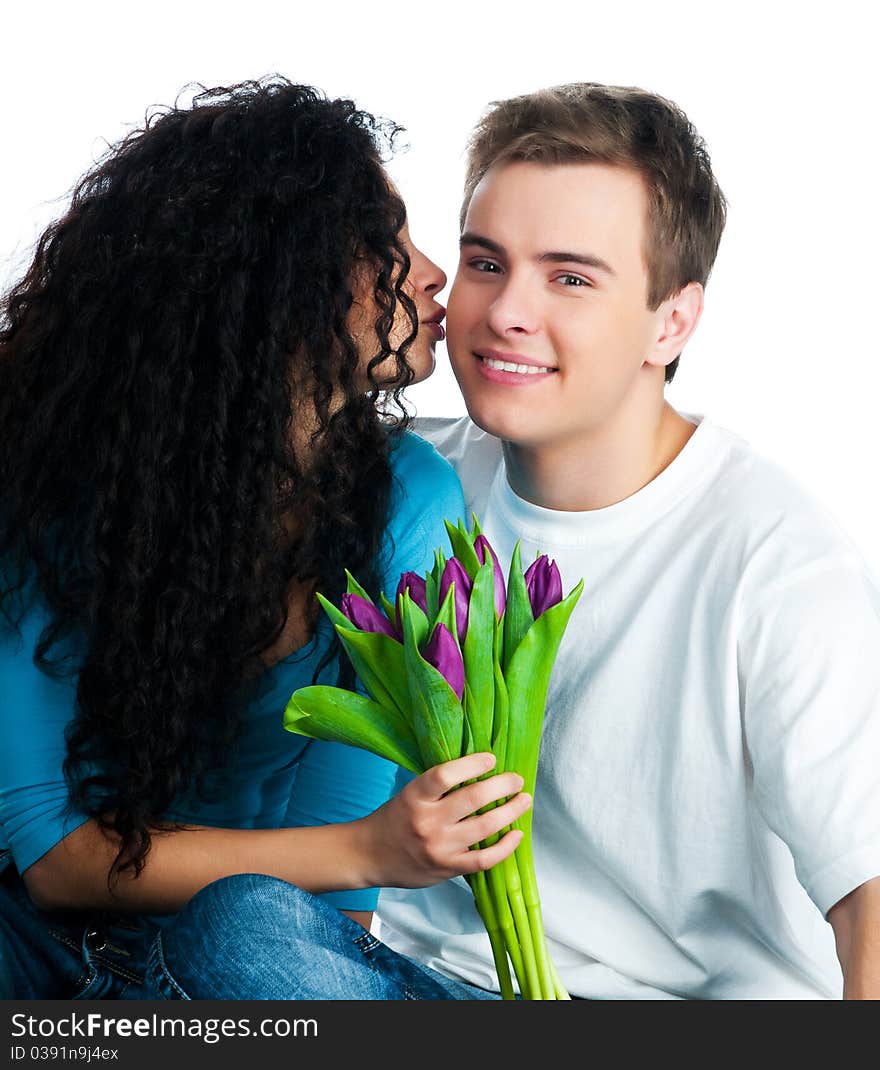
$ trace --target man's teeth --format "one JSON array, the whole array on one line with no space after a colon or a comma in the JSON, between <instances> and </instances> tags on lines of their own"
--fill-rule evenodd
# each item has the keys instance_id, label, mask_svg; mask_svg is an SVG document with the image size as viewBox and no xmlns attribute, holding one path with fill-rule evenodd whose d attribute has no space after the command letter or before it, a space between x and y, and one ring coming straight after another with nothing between
<instances>
[{"instance_id":1,"label":"man's teeth","mask_svg":"<svg viewBox=\"0 0 880 1070\"><path fill-rule=\"evenodd\" d=\"M515 372L521 374L544 374L555 370L548 367L542 367L520 364L487 358L483 358L485 365L490 368L510 372Z\"/></svg>"}]
</instances>

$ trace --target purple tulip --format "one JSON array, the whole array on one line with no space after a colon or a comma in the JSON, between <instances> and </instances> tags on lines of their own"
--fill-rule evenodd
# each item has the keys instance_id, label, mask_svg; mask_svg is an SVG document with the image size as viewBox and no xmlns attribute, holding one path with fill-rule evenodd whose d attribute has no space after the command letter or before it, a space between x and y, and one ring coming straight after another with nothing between
<instances>
[{"instance_id":1,"label":"purple tulip","mask_svg":"<svg viewBox=\"0 0 880 1070\"><path fill-rule=\"evenodd\" d=\"M555 561L549 562L547 555L540 555L527 570L524 576L534 618L536 619L547 610L562 601L563 595L561 577Z\"/></svg>"},{"instance_id":2,"label":"purple tulip","mask_svg":"<svg viewBox=\"0 0 880 1070\"><path fill-rule=\"evenodd\" d=\"M459 699L463 697L465 678L462 656L453 635L443 623L438 623L430 639L422 653L423 658L442 674Z\"/></svg>"},{"instance_id":3,"label":"purple tulip","mask_svg":"<svg viewBox=\"0 0 880 1070\"><path fill-rule=\"evenodd\" d=\"M481 533L474 542L474 549L481 564L485 564L487 551L491 556L494 567L494 595L496 615L500 618L504 613L506 606L506 591L504 577L496 554L485 536Z\"/></svg>"},{"instance_id":4,"label":"purple tulip","mask_svg":"<svg viewBox=\"0 0 880 1070\"><path fill-rule=\"evenodd\" d=\"M361 596L354 594L347 593L342 596L341 605L341 611L360 631L386 634L395 639L399 639L391 623L377 607Z\"/></svg>"},{"instance_id":5,"label":"purple tulip","mask_svg":"<svg viewBox=\"0 0 880 1070\"><path fill-rule=\"evenodd\" d=\"M427 614L426 580L411 570L402 574L397 589L395 599L395 607L398 603L398 600L408 588L412 600L421 610Z\"/></svg>"},{"instance_id":6,"label":"purple tulip","mask_svg":"<svg viewBox=\"0 0 880 1070\"><path fill-rule=\"evenodd\" d=\"M469 607L469 600L472 588L472 583L465 569L456 558L452 557L446 562L440 584L439 601L442 606L451 584L455 584L454 600L456 615L456 625L460 644L464 642L467 631Z\"/></svg>"}]
</instances>

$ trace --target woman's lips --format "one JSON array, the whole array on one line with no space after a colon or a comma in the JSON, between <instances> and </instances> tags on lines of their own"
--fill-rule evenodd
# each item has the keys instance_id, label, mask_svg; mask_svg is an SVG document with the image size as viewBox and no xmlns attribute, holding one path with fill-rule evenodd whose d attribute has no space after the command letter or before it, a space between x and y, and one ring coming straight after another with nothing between
<instances>
[{"instance_id":1,"label":"woman's lips","mask_svg":"<svg viewBox=\"0 0 880 1070\"><path fill-rule=\"evenodd\" d=\"M437 341L443 341L447 335L444 326L439 321L431 320L427 321L423 321L423 326L427 328Z\"/></svg>"},{"instance_id":2,"label":"woman's lips","mask_svg":"<svg viewBox=\"0 0 880 1070\"><path fill-rule=\"evenodd\" d=\"M423 326L427 327L437 342L445 339L446 335L446 331L442 324L442 320L446 317L446 310L444 306L438 306L432 315L421 321Z\"/></svg>"}]
</instances>

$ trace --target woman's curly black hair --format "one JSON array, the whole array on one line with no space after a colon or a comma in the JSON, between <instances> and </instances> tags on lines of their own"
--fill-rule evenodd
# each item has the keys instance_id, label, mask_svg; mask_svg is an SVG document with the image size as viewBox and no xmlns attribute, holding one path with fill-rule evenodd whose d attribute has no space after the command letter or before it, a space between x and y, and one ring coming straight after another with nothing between
<instances>
[{"instance_id":1,"label":"woman's curly black hair","mask_svg":"<svg viewBox=\"0 0 880 1070\"><path fill-rule=\"evenodd\" d=\"M19 627L28 592L37 591L51 612L34 657L47 673L78 673L76 715L68 729L65 767L72 801L120 838L113 873L142 870L155 830L180 792L205 789L207 772L222 765L237 731L234 692L252 676L284 628L293 583L339 598L346 566L376 589L392 484L389 451L409 419L398 395L413 377L404 356L419 327L415 305L403 287L410 264L399 236L406 210L387 180L381 161L401 128L313 89L276 78L200 91L190 105L156 112L108 153L76 186L68 212L44 232L26 274L0 305L0 607L8 626ZM366 394L356 344L347 323L354 283L367 269L374 280L375 346ZM74 670L60 653L75 636L86 640ZM396 348L389 336L401 308L411 330ZM396 378L378 385L372 372L385 360L396 366Z\"/></svg>"}]
</instances>

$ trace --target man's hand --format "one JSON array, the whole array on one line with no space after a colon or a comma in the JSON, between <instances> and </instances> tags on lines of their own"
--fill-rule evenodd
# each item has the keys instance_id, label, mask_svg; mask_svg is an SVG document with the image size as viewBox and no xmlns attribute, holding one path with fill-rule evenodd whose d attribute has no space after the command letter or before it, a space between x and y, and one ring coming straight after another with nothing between
<instances>
[{"instance_id":1,"label":"man's hand","mask_svg":"<svg viewBox=\"0 0 880 1070\"><path fill-rule=\"evenodd\" d=\"M838 955L844 974L844 999L880 999L880 877L876 877L860 885L837 903L829 911L827 917L834 930Z\"/></svg>"}]
</instances>

